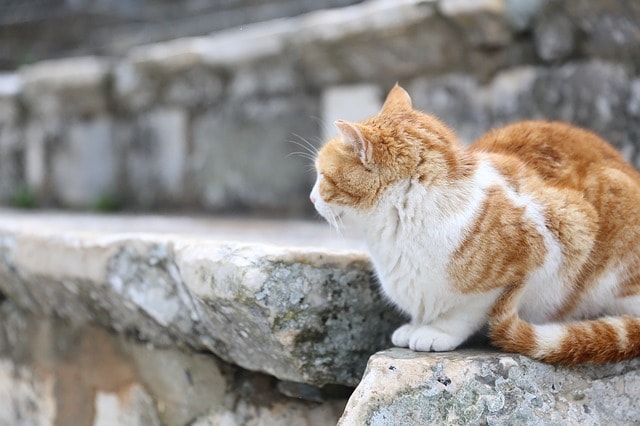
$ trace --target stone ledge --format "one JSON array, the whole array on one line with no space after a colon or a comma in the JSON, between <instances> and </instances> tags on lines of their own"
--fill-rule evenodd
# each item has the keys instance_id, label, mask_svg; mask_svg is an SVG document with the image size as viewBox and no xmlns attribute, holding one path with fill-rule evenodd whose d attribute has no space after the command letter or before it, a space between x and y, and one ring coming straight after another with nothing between
<instances>
[{"instance_id":1,"label":"stone ledge","mask_svg":"<svg viewBox=\"0 0 640 426\"><path fill-rule=\"evenodd\" d=\"M231 425L269 425L328 426L335 425L346 403L344 390L328 387L313 401L284 397L280 391L283 384L274 378L260 373L253 373L223 362L213 355L182 350L176 347L162 348L140 342L131 336L109 332L102 327L85 324L74 324L59 318L29 315L7 299L0 301L0 425L120 425L138 426Z\"/></svg>"},{"instance_id":2,"label":"stone ledge","mask_svg":"<svg viewBox=\"0 0 640 426\"><path fill-rule=\"evenodd\" d=\"M160 346L187 345L197 350L211 351L226 361L250 370L266 372L280 379L317 385L332 384L357 385L370 354L389 345L389 335L401 320L382 299L372 276L368 258L346 240L332 242L333 248L313 248L314 241L324 242L332 231L325 225L307 223L227 221L221 225L205 220L143 218L114 218L86 215L28 214L0 210L0 291L23 308L40 315L57 315L77 323L94 322ZM260 243L249 243L252 234Z\"/></svg>"},{"instance_id":3,"label":"stone ledge","mask_svg":"<svg viewBox=\"0 0 640 426\"><path fill-rule=\"evenodd\" d=\"M640 417L640 410L636 404L637 390L640 386L640 359L601 366L584 366L572 368L558 367L538 362L524 356L466 349L448 353L419 353L396 348L383 351L372 356L362 380L351 397L339 424L343 426L360 425L429 424L577 424L585 425L608 424L631 424Z\"/></svg>"}]
</instances>

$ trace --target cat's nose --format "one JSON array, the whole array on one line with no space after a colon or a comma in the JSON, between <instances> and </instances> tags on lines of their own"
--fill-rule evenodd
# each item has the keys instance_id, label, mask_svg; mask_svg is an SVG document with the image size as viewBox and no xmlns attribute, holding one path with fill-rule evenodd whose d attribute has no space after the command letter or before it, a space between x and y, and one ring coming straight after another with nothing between
<instances>
[{"instance_id":1,"label":"cat's nose","mask_svg":"<svg viewBox=\"0 0 640 426\"><path fill-rule=\"evenodd\" d=\"M316 201L316 199L313 194L310 194L310 198L311 202L315 205Z\"/></svg>"}]
</instances>

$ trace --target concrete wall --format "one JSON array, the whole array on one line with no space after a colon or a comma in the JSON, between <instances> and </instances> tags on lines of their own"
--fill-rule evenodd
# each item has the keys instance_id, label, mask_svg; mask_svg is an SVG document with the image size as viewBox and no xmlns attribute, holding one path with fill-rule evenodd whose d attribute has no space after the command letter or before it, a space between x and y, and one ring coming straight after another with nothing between
<instances>
[{"instance_id":1,"label":"concrete wall","mask_svg":"<svg viewBox=\"0 0 640 426\"><path fill-rule=\"evenodd\" d=\"M460 1L376 0L347 7L229 29L208 36L187 38L132 48L120 57L91 56L40 62L0 76L0 198L6 203L49 205L77 208L105 207L116 203L132 209L185 209L311 215L307 194L313 177L299 144L316 146L331 133L334 118L359 119L376 112L386 91L398 80L413 94L415 106L435 114L451 125L466 142L493 126L524 118L560 119L596 130L619 148L637 165L640 129L640 27L640 6L634 1L578 0L572 2L515 0Z\"/></svg>"}]
</instances>

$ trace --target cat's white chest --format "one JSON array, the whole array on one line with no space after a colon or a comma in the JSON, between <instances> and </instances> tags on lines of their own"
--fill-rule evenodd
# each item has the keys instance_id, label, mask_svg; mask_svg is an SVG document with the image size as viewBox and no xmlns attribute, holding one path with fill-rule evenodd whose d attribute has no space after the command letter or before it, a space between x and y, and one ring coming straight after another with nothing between
<instances>
[{"instance_id":1,"label":"cat's white chest","mask_svg":"<svg viewBox=\"0 0 640 426\"><path fill-rule=\"evenodd\" d=\"M382 209L372 218L371 229L367 241L380 283L385 293L390 299L414 318L419 318L428 322L455 306L457 295L453 293L447 269L451 257L463 239L465 234L481 204L483 196L481 191L467 193L463 195L465 207L456 209L454 213L444 212L442 203L446 201L446 195L433 191L429 192L416 184L406 188L399 185L396 198L393 191L385 201L386 210Z\"/></svg>"}]
</instances>

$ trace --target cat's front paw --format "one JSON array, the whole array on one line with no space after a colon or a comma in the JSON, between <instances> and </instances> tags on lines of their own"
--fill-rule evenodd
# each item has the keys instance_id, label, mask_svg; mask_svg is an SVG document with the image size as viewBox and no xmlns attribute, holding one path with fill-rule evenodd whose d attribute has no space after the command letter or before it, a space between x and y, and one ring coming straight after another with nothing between
<instances>
[{"instance_id":1,"label":"cat's front paw","mask_svg":"<svg viewBox=\"0 0 640 426\"><path fill-rule=\"evenodd\" d=\"M434 352L449 351L455 349L461 342L459 338L455 337L429 326L424 325L424 326L415 327L410 336L408 347L415 351L436 351Z\"/></svg>"},{"instance_id":2,"label":"cat's front paw","mask_svg":"<svg viewBox=\"0 0 640 426\"><path fill-rule=\"evenodd\" d=\"M414 331L419 327L411 324L406 324L396 329L392 335L391 339L394 346L401 347L409 347L410 337Z\"/></svg>"}]
</instances>

